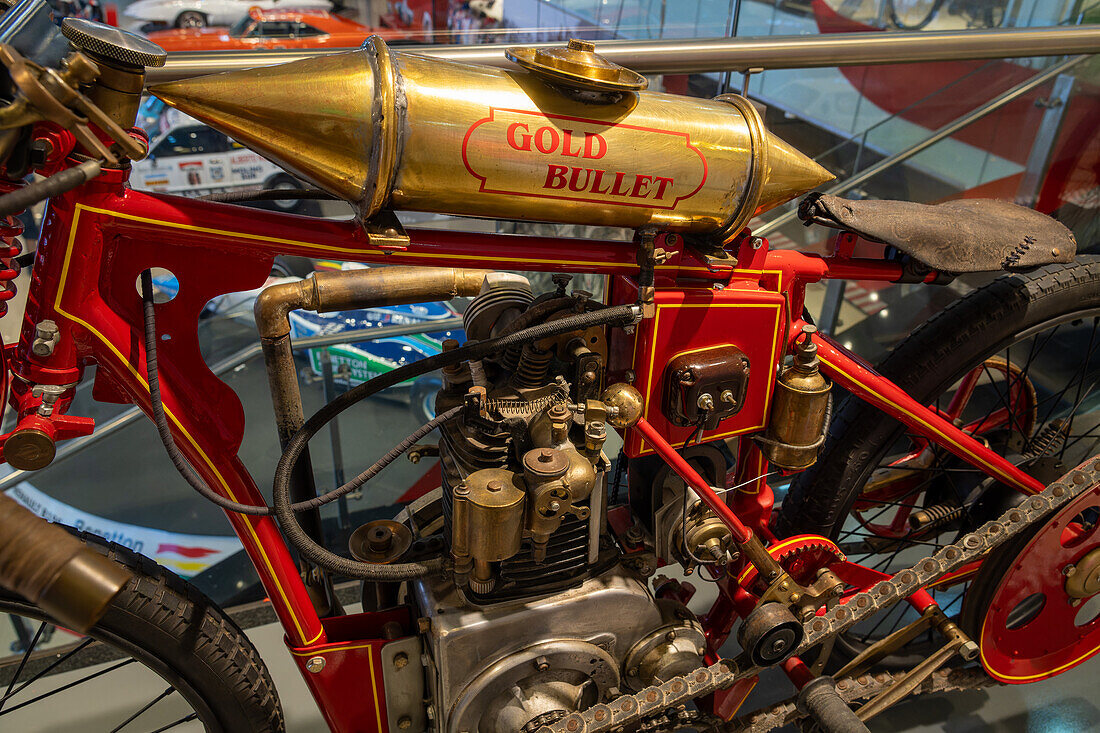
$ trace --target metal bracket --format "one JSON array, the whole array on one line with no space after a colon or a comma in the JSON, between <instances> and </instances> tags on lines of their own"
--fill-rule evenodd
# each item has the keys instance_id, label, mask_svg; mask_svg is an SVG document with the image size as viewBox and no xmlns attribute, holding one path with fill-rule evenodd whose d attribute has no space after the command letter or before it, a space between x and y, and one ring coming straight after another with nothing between
<instances>
[{"instance_id":1,"label":"metal bracket","mask_svg":"<svg viewBox=\"0 0 1100 733\"><path fill-rule=\"evenodd\" d=\"M361 225L366 235L368 245L387 251L406 251L411 240L394 211L384 210L369 219L361 220Z\"/></svg>"}]
</instances>

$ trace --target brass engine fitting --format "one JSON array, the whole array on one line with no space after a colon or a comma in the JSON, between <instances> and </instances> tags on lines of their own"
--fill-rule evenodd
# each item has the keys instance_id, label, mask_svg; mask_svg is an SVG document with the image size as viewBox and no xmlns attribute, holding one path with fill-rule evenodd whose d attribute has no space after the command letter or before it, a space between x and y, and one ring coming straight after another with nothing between
<instances>
[{"instance_id":1,"label":"brass engine fitting","mask_svg":"<svg viewBox=\"0 0 1100 733\"><path fill-rule=\"evenodd\" d=\"M455 580L457 585L465 585L467 578L471 590L480 593L487 593L492 590L494 579L490 563L504 561L519 552L524 532L527 497L520 475L504 469L491 468L477 471L469 476L464 484L455 489L452 522L452 555L455 561Z\"/></svg>"},{"instance_id":2,"label":"brass engine fitting","mask_svg":"<svg viewBox=\"0 0 1100 733\"><path fill-rule=\"evenodd\" d=\"M608 386L600 397L607 409L607 422L617 429L626 429L634 426L642 416L644 408L644 399L639 391L634 387L625 383L618 383Z\"/></svg>"},{"instance_id":3,"label":"brass engine fitting","mask_svg":"<svg viewBox=\"0 0 1100 733\"><path fill-rule=\"evenodd\" d=\"M571 512L581 519L587 519L589 508L573 506L575 501L584 501L592 489L592 483L577 485L578 492L574 493L567 477L577 462L570 459L568 451L551 448L536 448L524 454L522 462L527 489L527 532L531 538L534 550L533 555L536 562L545 561L547 545L550 537L559 527L564 516ZM582 457L581 462L587 463Z\"/></svg>"},{"instance_id":4,"label":"brass engine fitting","mask_svg":"<svg viewBox=\"0 0 1100 733\"><path fill-rule=\"evenodd\" d=\"M817 328L807 324L802 330L804 337L796 346L793 363L782 371L776 383L773 402L766 436L758 441L765 456L770 462L785 470L794 471L802 470L814 464L824 439L828 412L831 384L820 372L816 346L811 339Z\"/></svg>"},{"instance_id":5,"label":"brass engine fitting","mask_svg":"<svg viewBox=\"0 0 1100 733\"><path fill-rule=\"evenodd\" d=\"M700 501L696 501L687 511L687 515L681 521L681 527L678 528L675 546L684 553L683 561L690 572L696 564L715 563L726 564L727 554L733 546L733 537L720 518ZM734 549L734 555L739 554Z\"/></svg>"}]
</instances>

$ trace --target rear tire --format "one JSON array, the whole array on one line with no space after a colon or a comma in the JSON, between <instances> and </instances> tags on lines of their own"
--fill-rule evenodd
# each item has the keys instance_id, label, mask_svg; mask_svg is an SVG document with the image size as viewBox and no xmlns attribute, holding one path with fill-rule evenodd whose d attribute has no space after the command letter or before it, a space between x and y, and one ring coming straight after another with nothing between
<instances>
[{"instance_id":1,"label":"rear tire","mask_svg":"<svg viewBox=\"0 0 1100 733\"><path fill-rule=\"evenodd\" d=\"M923 404L930 405L946 395L961 378L996 356L1024 368L1025 375L1032 364L1041 377L1039 403L1029 435L1010 437L1021 444L1012 449L1023 452L1032 437L1059 415L1060 404L1077 402L1070 414L1090 425L1096 408L1100 333L1100 257L1082 257L1072 264L1048 266L1028 273L1006 275L952 303L896 347L877 370ZM774 520L774 530L779 538L800 534L819 534L840 542L855 531L846 527L855 505L874 473L908 450L906 430L899 422L860 400L848 396L834 419L818 463L797 477ZM937 550L927 540L949 542L998 514L1019 496L1012 490L995 485L970 513L908 547L909 555L898 557L898 541L881 555L852 556L853 561L872 564L888 556L885 572L895 572L911 563L915 556L931 555ZM913 491L893 501L927 508L949 499L962 500L982 476L941 450L926 472L924 495ZM1050 354L1044 358L1008 349L1009 345L1028 342L1047 348L1073 362L1060 372L1049 370ZM913 647L887 660L887 666L907 666L924 658L925 649ZM857 653L861 645L842 636L836 647ZM1092 329L1086 354L1079 330ZM1096 445L1086 441L1073 449L1094 453ZM1077 394L1059 381L1068 372ZM1078 462L1074 453L1063 458L1070 467ZM1082 428L1075 430L1070 422L1070 433L1093 433ZM995 441L994 450L1013 452ZM958 596L961 588L939 591ZM1010 422L1000 433L1015 430ZM933 481L933 471L943 473ZM954 497L946 489L962 493Z\"/></svg>"},{"instance_id":2,"label":"rear tire","mask_svg":"<svg viewBox=\"0 0 1100 733\"><path fill-rule=\"evenodd\" d=\"M307 216L321 216L320 202L315 199L296 199L290 198L257 202L258 207L284 213L289 213ZM281 189L289 191L299 191L304 190L304 186L296 179L288 175L276 175L263 184L265 189Z\"/></svg>"},{"instance_id":3,"label":"rear tire","mask_svg":"<svg viewBox=\"0 0 1100 733\"><path fill-rule=\"evenodd\" d=\"M151 560L94 535L82 533L77 537L100 553L132 570L135 576L111 602L100 621L87 635L103 644L94 656L97 662L129 656L157 674L185 699L208 731L279 733L284 730L283 715L274 684L256 649L242 631L222 610L194 587ZM52 622L40 609L14 593L0 590L0 612ZM52 699L38 704L46 706L58 703Z\"/></svg>"}]
</instances>

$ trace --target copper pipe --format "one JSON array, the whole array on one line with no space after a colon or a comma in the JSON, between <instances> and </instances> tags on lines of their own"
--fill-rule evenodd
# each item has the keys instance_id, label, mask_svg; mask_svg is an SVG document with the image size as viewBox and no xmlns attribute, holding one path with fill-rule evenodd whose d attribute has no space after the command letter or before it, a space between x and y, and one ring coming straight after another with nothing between
<instances>
[{"instance_id":1,"label":"copper pipe","mask_svg":"<svg viewBox=\"0 0 1100 733\"><path fill-rule=\"evenodd\" d=\"M285 448L289 440L305 422L290 336L289 312L304 309L323 312L434 301L476 295L489 271L451 268L383 267L375 269L317 273L304 280L271 286L263 291L256 300L254 311L271 392L280 447ZM291 482L291 500L296 503L316 497L311 459L307 448L294 467ZM328 579L312 572L303 564L303 571L311 597L320 615L331 615L335 602ZM308 536L319 544L324 544L319 510L299 514L299 523Z\"/></svg>"},{"instance_id":2,"label":"copper pipe","mask_svg":"<svg viewBox=\"0 0 1100 733\"><path fill-rule=\"evenodd\" d=\"M273 339L291 333L287 314L292 310L303 309L325 312L347 309L427 302L477 294L485 277L491 271L471 269L412 267L413 266L317 273L305 280L268 287L257 298L254 309L257 326L262 338Z\"/></svg>"},{"instance_id":3,"label":"copper pipe","mask_svg":"<svg viewBox=\"0 0 1100 733\"><path fill-rule=\"evenodd\" d=\"M41 519L4 494L0 494L0 585L16 592L35 603L62 625L84 633L98 621L107 605L132 577L130 571L92 549L64 530Z\"/></svg>"}]
</instances>

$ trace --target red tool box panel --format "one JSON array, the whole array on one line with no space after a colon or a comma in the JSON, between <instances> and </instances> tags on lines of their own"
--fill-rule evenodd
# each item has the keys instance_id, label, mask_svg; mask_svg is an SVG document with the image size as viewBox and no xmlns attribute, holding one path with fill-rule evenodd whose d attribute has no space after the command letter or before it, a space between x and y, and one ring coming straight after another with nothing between
<instances>
[{"instance_id":1,"label":"red tool box panel","mask_svg":"<svg viewBox=\"0 0 1100 733\"><path fill-rule=\"evenodd\" d=\"M712 395L716 403L711 414L737 410L703 432L704 442L760 430L765 426L776 377L773 365L779 361L785 320L783 295L762 289L756 280L734 281L718 291L711 288L656 290L656 317L639 322L634 334L613 331L609 359L609 382L631 381L645 399L644 417L675 446L682 446L695 431L694 423L685 423L682 407L690 411L700 390ZM628 277L613 278L611 300L617 304L637 301L636 283ZM731 348L741 352L748 365L740 361L715 378L707 358L734 353ZM625 452L632 457L653 452L634 430L629 432ZM694 363L697 378L713 380L716 388L699 390L697 384L681 384L696 380L694 374L680 380L681 366ZM725 394L727 402L720 401L719 394ZM724 360L709 358L710 363Z\"/></svg>"}]
</instances>

